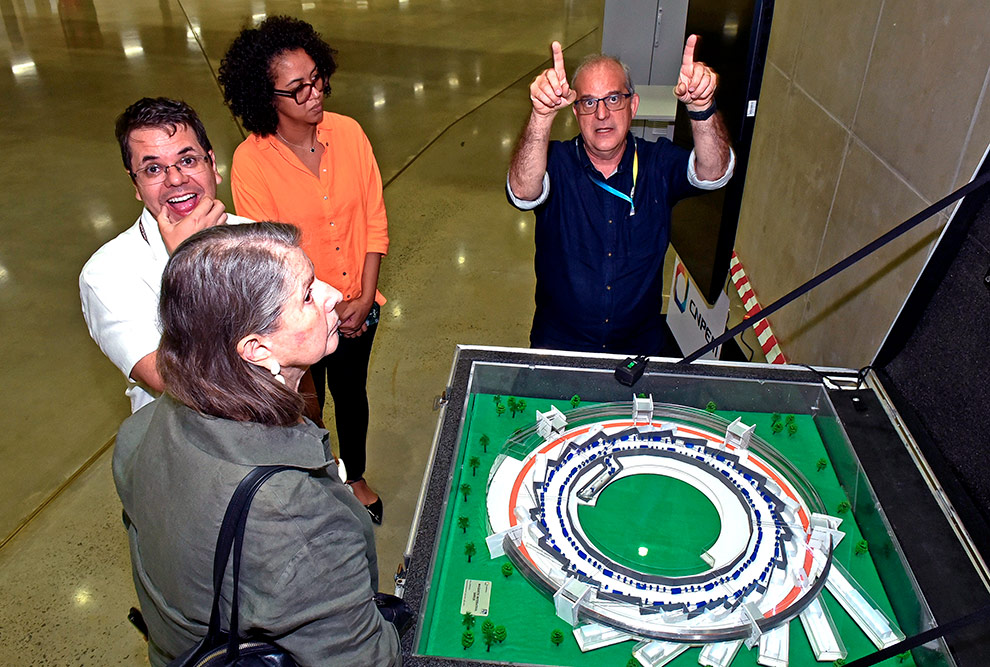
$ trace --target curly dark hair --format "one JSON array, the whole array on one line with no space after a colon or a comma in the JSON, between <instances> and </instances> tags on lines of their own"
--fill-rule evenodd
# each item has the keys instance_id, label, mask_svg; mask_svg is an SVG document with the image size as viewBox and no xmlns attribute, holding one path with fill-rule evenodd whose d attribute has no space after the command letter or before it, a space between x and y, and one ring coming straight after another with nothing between
<instances>
[{"instance_id":1,"label":"curly dark hair","mask_svg":"<svg viewBox=\"0 0 990 667\"><path fill-rule=\"evenodd\" d=\"M263 21L257 28L246 28L235 38L221 61L218 76L226 104L248 130L263 136L275 134L278 124L271 67L275 58L284 52L302 49L313 59L320 74L326 83L323 94L328 98L331 91L328 81L336 69L335 50L328 45L309 23L289 16L272 16Z\"/></svg>"}]
</instances>

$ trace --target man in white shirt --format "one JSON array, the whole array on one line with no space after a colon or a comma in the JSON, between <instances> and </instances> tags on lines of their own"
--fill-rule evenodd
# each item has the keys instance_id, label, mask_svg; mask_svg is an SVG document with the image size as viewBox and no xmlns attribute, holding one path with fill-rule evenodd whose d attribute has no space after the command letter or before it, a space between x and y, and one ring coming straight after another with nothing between
<instances>
[{"instance_id":1,"label":"man in white shirt","mask_svg":"<svg viewBox=\"0 0 990 667\"><path fill-rule=\"evenodd\" d=\"M136 197L145 207L135 224L101 247L85 264L79 278L82 309L90 334L110 360L124 373L128 384L127 392L133 412L151 401L165 388L155 366L160 335L158 324L158 305L162 272L172 251L194 232L219 224L249 222L225 212L224 204L216 199L216 187L221 181L212 147L196 111L183 102L162 98L144 98L128 107L116 121L116 132L124 165L134 185Z\"/></svg>"}]
</instances>

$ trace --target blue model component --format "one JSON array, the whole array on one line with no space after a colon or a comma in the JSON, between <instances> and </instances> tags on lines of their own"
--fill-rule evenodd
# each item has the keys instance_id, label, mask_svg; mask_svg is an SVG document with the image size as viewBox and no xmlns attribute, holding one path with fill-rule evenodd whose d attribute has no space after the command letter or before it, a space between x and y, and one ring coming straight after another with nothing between
<instances>
[{"instance_id":1,"label":"blue model component","mask_svg":"<svg viewBox=\"0 0 990 667\"><path fill-rule=\"evenodd\" d=\"M587 555L581 550L579 548L577 552L579 557L583 560L587 560Z\"/></svg>"},{"instance_id":2,"label":"blue model component","mask_svg":"<svg viewBox=\"0 0 990 667\"><path fill-rule=\"evenodd\" d=\"M615 575L614 574L611 570L607 569L603 569L602 571L604 575L605 575L611 578Z\"/></svg>"},{"instance_id":3,"label":"blue model component","mask_svg":"<svg viewBox=\"0 0 990 667\"><path fill-rule=\"evenodd\" d=\"M671 593L675 595L680 595L682 591L681 587L674 587L671 589Z\"/></svg>"},{"instance_id":4,"label":"blue model component","mask_svg":"<svg viewBox=\"0 0 990 667\"><path fill-rule=\"evenodd\" d=\"M710 583L709 583L704 586L704 590L706 591L710 591L714 589L714 584Z\"/></svg>"}]
</instances>

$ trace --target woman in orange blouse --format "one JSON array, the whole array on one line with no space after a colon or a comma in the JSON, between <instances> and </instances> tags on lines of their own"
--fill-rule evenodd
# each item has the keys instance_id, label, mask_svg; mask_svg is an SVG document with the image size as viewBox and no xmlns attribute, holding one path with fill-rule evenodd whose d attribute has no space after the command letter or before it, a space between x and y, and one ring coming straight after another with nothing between
<instances>
[{"instance_id":1,"label":"woman in orange blouse","mask_svg":"<svg viewBox=\"0 0 990 667\"><path fill-rule=\"evenodd\" d=\"M333 398L340 452L347 471L348 483L376 523L382 520L382 501L364 479L369 411L366 387L368 364L381 306L386 301L377 288L381 257L387 253L389 240L380 173L370 143L359 125L354 119L323 111L323 99L331 94L328 80L336 68L333 51L308 23L290 17L272 16L255 28L243 30L231 45L221 63L219 78L227 105L252 134L234 151L230 181L237 213L248 218L292 223L302 230L302 248L314 262L317 277L338 289L344 298L336 308L341 321L338 350L311 367L317 399L322 412L327 385Z\"/></svg>"}]
</instances>

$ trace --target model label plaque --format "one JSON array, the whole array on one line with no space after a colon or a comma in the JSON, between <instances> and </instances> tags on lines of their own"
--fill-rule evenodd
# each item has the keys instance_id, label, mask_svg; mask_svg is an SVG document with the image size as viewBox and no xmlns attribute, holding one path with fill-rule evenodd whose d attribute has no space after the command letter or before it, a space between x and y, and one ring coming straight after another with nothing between
<instances>
[{"instance_id":1,"label":"model label plaque","mask_svg":"<svg viewBox=\"0 0 990 667\"><path fill-rule=\"evenodd\" d=\"M460 611L461 614L470 613L474 616L488 616L489 611L492 581L465 579Z\"/></svg>"}]
</instances>

